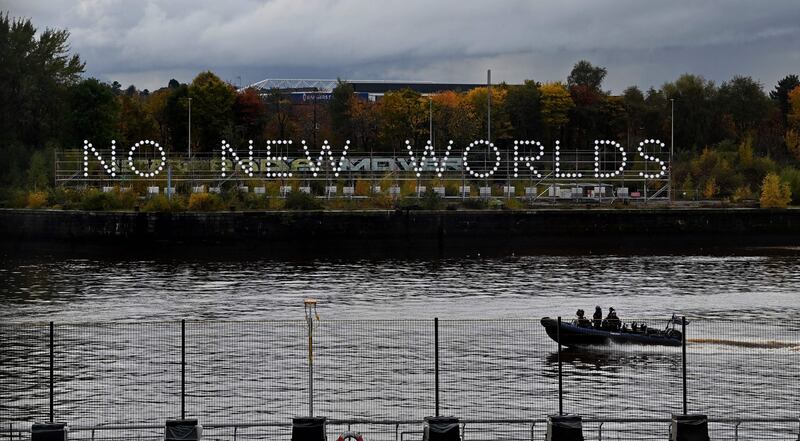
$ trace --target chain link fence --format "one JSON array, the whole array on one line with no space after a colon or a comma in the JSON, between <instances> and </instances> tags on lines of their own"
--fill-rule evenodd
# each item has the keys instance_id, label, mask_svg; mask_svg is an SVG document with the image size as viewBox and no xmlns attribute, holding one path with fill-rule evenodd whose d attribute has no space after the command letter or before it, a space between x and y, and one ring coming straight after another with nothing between
<instances>
[{"instance_id":1,"label":"chain link fence","mask_svg":"<svg viewBox=\"0 0 800 441\"><path fill-rule=\"evenodd\" d=\"M667 439L669 415L683 412L684 392L688 412L709 414L712 439L797 439L800 413L800 320L773 323L711 319L688 321L685 348L620 344L561 348L545 331L538 319L498 320L314 320L311 341L307 321L199 321L134 323L0 324L0 438L26 439L31 422L53 419L73 426L72 439L162 439L165 419L197 416L211 439L289 438L291 417L308 415L313 396L313 413L331 418L331 431L358 430L368 439L419 439L423 417L437 414L461 417L468 439L544 439L544 416L562 411L583 416L586 439L627 440ZM309 341L313 354L309 365Z\"/></svg>"}]
</instances>

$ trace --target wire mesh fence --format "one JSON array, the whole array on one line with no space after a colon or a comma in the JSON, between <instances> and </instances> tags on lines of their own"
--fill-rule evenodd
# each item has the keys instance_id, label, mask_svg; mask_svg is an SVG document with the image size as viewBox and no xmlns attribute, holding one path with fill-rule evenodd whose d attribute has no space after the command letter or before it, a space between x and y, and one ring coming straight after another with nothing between
<instances>
[{"instance_id":1,"label":"wire mesh fence","mask_svg":"<svg viewBox=\"0 0 800 441\"><path fill-rule=\"evenodd\" d=\"M53 418L77 428L71 439L135 438L163 437L157 426L167 419L197 416L212 439L289 438L291 417L311 414L335 419L328 431L359 430L368 439L417 439L423 417L438 414L460 417L469 439L542 439L547 415L563 412L584 416L585 438L630 440L667 439L669 415L683 412L684 395L688 412L709 414L714 438L744 440L797 439L800 413L800 380L796 371L800 356L800 321L767 322L699 319L689 321L684 346L626 344L620 339L584 345L562 341L562 349L536 318L501 320L350 320L314 321L310 329L306 321L181 322L53 324L52 361L49 323L0 324L0 437L23 436L33 422L50 420L51 374ZM659 320L627 320L659 327ZM156 429L133 428L153 424Z\"/></svg>"}]
</instances>

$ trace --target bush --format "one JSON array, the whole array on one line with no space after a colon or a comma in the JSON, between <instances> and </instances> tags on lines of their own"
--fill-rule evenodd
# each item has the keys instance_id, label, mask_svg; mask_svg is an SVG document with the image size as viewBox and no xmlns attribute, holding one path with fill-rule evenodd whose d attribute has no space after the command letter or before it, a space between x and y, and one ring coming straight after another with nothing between
<instances>
[{"instance_id":1,"label":"bush","mask_svg":"<svg viewBox=\"0 0 800 441\"><path fill-rule=\"evenodd\" d=\"M48 198L46 193L41 191L29 192L27 198L27 208L37 209L45 207L47 204Z\"/></svg>"},{"instance_id":2,"label":"bush","mask_svg":"<svg viewBox=\"0 0 800 441\"><path fill-rule=\"evenodd\" d=\"M443 205L443 201L441 197L437 194L429 187L424 194L423 192L420 202L421 209L430 210L437 210L441 209Z\"/></svg>"},{"instance_id":3,"label":"bush","mask_svg":"<svg viewBox=\"0 0 800 441\"><path fill-rule=\"evenodd\" d=\"M284 206L285 209L294 210L317 210L322 209L322 203L313 196L303 192L291 191L293 192L288 193L286 199Z\"/></svg>"},{"instance_id":4,"label":"bush","mask_svg":"<svg viewBox=\"0 0 800 441\"><path fill-rule=\"evenodd\" d=\"M183 203L182 199L175 195L170 199L165 195L159 194L149 199L143 208L143 211L150 212L174 212L183 210Z\"/></svg>"},{"instance_id":5,"label":"bush","mask_svg":"<svg viewBox=\"0 0 800 441\"><path fill-rule=\"evenodd\" d=\"M110 192L106 193L96 189L90 189L84 194L82 199L80 202L80 208L84 210L94 211L111 210L121 208L118 199Z\"/></svg>"},{"instance_id":6,"label":"bush","mask_svg":"<svg viewBox=\"0 0 800 441\"><path fill-rule=\"evenodd\" d=\"M781 183L779 176L773 173L769 173L764 179L762 185L762 190L760 200L760 206L763 208L786 208L791 200L791 191L788 184L784 183Z\"/></svg>"},{"instance_id":7,"label":"bush","mask_svg":"<svg viewBox=\"0 0 800 441\"><path fill-rule=\"evenodd\" d=\"M217 195L209 193L194 193L189 197L188 206L188 210L193 211L213 211L222 209L224 204L221 198Z\"/></svg>"}]
</instances>

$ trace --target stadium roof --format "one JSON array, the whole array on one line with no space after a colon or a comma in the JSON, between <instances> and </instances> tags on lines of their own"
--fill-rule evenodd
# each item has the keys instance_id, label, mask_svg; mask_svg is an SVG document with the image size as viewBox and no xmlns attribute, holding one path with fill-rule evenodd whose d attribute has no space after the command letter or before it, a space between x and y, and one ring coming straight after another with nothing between
<instances>
[{"instance_id":1,"label":"stadium roof","mask_svg":"<svg viewBox=\"0 0 800 441\"><path fill-rule=\"evenodd\" d=\"M422 81L367 80L343 80L353 86L355 92L361 92L375 94L381 94L391 91L409 88L420 93L433 93L446 90L465 91L484 86L484 84L441 83ZM323 79L265 79L249 85L248 88L254 88L264 91L272 89L300 91L308 91L331 92L336 86L339 80Z\"/></svg>"}]
</instances>

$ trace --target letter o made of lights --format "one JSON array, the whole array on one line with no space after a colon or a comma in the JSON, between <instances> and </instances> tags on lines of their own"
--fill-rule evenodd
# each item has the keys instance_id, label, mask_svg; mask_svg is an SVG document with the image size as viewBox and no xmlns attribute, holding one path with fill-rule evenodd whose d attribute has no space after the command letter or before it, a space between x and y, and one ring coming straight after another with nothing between
<instances>
[{"instance_id":1,"label":"letter o made of lights","mask_svg":"<svg viewBox=\"0 0 800 441\"><path fill-rule=\"evenodd\" d=\"M462 158L465 170L469 172L471 176L479 178L486 178L494 175L494 174L498 169L500 165L501 157L497 147L492 143L487 140L477 140L470 143L468 147L466 147L463 153L463 158ZM482 173L477 173L469 167L468 156L471 149L482 145L487 147L495 153L495 163L491 170L487 170Z\"/></svg>"},{"instance_id":2,"label":"letter o made of lights","mask_svg":"<svg viewBox=\"0 0 800 441\"><path fill-rule=\"evenodd\" d=\"M143 140L135 143L131 148L128 155L128 163L129 167L137 176L144 177L153 177L157 175L162 171L166 161L166 156L164 150L156 141L148 140ZM137 148L147 146L148 144L154 147L160 154L161 158L161 162L156 171L152 172L144 172L137 170L133 163L133 155Z\"/></svg>"},{"instance_id":3,"label":"letter o made of lights","mask_svg":"<svg viewBox=\"0 0 800 441\"><path fill-rule=\"evenodd\" d=\"M646 151L646 147L651 144L656 146L659 150L664 148L666 144L656 139L646 139L639 143L639 147L637 148L639 156L643 158L646 161L657 163L660 170L656 173L649 173L639 172L639 176L648 179L654 179L662 177L666 174L666 165L664 161L652 155L649 155Z\"/></svg>"},{"instance_id":4,"label":"letter o made of lights","mask_svg":"<svg viewBox=\"0 0 800 441\"><path fill-rule=\"evenodd\" d=\"M627 154L621 144L617 142L609 140L594 140L594 176L597 178L610 178L618 176L623 172L627 162ZM621 153L622 157L621 166L616 169L612 172L605 172L600 170L599 157L601 150L605 146L610 146Z\"/></svg>"}]
</instances>

